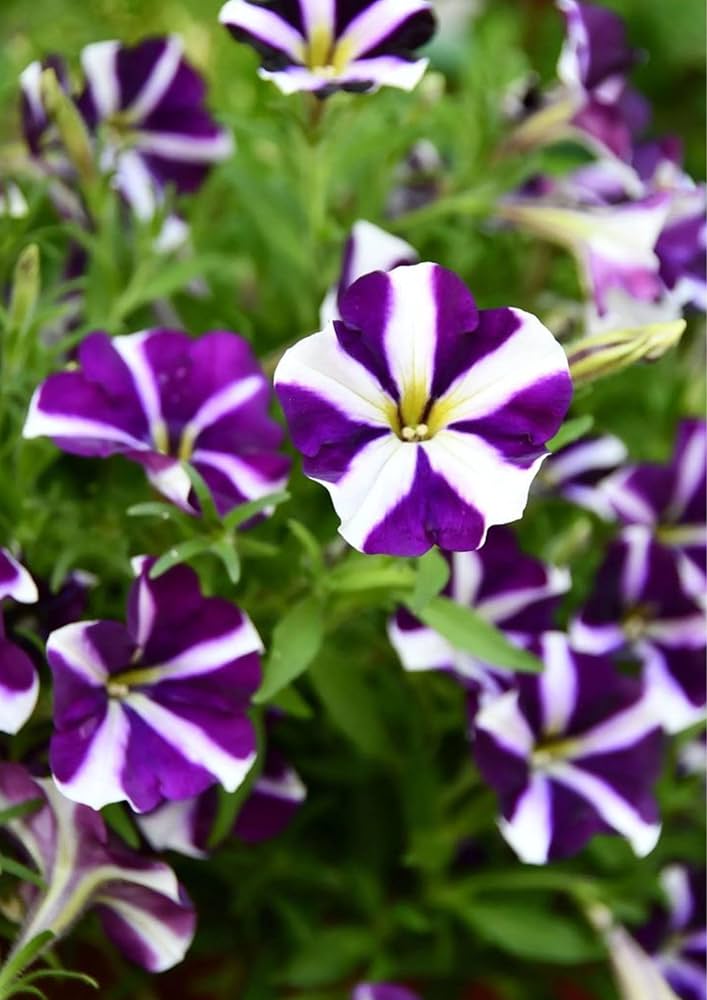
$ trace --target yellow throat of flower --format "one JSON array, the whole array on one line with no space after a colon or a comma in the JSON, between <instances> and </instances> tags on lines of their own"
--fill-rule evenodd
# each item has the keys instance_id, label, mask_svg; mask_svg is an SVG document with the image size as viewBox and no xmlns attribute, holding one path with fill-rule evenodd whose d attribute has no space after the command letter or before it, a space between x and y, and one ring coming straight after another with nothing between
<instances>
[{"instance_id":1,"label":"yellow throat of flower","mask_svg":"<svg viewBox=\"0 0 707 1000\"><path fill-rule=\"evenodd\" d=\"M447 425L452 406L444 399L430 399L428 386L419 382L414 382L405 388L397 405L391 400L386 409L387 418L394 433L403 441L409 443L418 443L430 439Z\"/></svg>"},{"instance_id":2,"label":"yellow throat of flower","mask_svg":"<svg viewBox=\"0 0 707 1000\"><path fill-rule=\"evenodd\" d=\"M345 39L337 41L328 25L318 25L310 33L305 50L304 61L308 69L321 75L332 77L338 76L350 62L352 54L352 44Z\"/></svg>"}]
</instances>

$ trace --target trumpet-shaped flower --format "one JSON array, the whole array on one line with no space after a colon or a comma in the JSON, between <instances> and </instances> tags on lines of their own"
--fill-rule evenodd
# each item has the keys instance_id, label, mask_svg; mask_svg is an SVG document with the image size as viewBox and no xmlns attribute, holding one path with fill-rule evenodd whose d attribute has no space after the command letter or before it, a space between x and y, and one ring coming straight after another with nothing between
<instances>
[{"instance_id":1,"label":"trumpet-shaped flower","mask_svg":"<svg viewBox=\"0 0 707 1000\"><path fill-rule=\"evenodd\" d=\"M639 857L653 850L659 834L657 811L651 790L660 768L661 735L651 703L640 683L618 673L609 660L575 653L562 633L551 631L529 646L542 657L544 668L542 674L516 676L514 688L485 703L475 719L474 755L483 777L499 795L502 814L500 829L505 839L524 862L537 864L576 853L597 833L615 832L627 838Z\"/></svg>"},{"instance_id":2,"label":"trumpet-shaped flower","mask_svg":"<svg viewBox=\"0 0 707 1000\"><path fill-rule=\"evenodd\" d=\"M553 613L561 595L569 589L571 579L567 570L548 566L522 552L510 530L498 527L491 530L482 549L477 552L461 552L445 554L450 566L450 576L443 593L459 604L473 607L479 615L506 633L510 639L522 640L550 629L553 624ZM486 697L498 693L507 685L509 673L492 664L481 662L471 655L455 648L443 637L425 625L407 610L400 608L389 622L388 636L406 670L438 669L452 672L469 689Z\"/></svg>"},{"instance_id":3,"label":"trumpet-shaped flower","mask_svg":"<svg viewBox=\"0 0 707 1000\"><path fill-rule=\"evenodd\" d=\"M35 667L27 653L6 637L3 619L0 614L0 732L15 733L24 725L34 709L39 691L39 680ZM29 573L6 549L0 549L0 602L8 597L17 602L33 604L38 600L37 586Z\"/></svg>"},{"instance_id":4,"label":"trumpet-shaped flower","mask_svg":"<svg viewBox=\"0 0 707 1000\"><path fill-rule=\"evenodd\" d=\"M704 613L696 598L686 589L673 553L653 537L651 529L641 524L633 524L626 528L611 546L597 575L593 592L571 629L572 642L577 648L592 654L627 653L642 661L646 681L655 699L656 711L664 728L669 731L680 730L703 717L707 700L704 655L707 642Z\"/></svg>"},{"instance_id":5,"label":"trumpet-shaped flower","mask_svg":"<svg viewBox=\"0 0 707 1000\"><path fill-rule=\"evenodd\" d=\"M626 76L635 64L637 56L635 50L629 45L623 20L615 13L603 7L574 0L557 0L557 6L564 15L566 24L566 34L557 68L559 77L568 88L601 94L609 100L622 90Z\"/></svg>"},{"instance_id":6,"label":"trumpet-shaped flower","mask_svg":"<svg viewBox=\"0 0 707 1000\"><path fill-rule=\"evenodd\" d=\"M362 276L340 300L341 318L287 350L275 372L275 385L296 447L304 454L304 473L327 488L341 521L340 532L353 547L368 553L419 555L435 544L450 551L469 550L482 546L488 526L516 520L523 514L529 487L546 453L544 445L560 425L569 404L571 387L565 354L550 332L533 315L510 307L479 312L470 293L456 275L434 264L425 263Z\"/></svg>"},{"instance_id":7,"label":"trumpet-shaped flower","mask_svg":"<svg viewBox=\"0 0 707 1000\"><path fill-rule=\"evenodd\" d=\"M385 84L411 91L417 84L426 70L427 59L414 59L413 51L428 41L434 33L435 21L430 0L275 0L267 5L251 0L230 0L221 9L219 19L237 40L250 44L262 57L261 77L272 80L286 95L303 89L322 97L340 89L367 93Z\"/></svg>"},{"instance_id":8,"label":"trumpet-shaped flower","mask_svg":"<svg viewBox=\"0 0 707 1000\"><path fill-rule=\"evenodd\" d=\"M289 466L288 458L276 451L283 435L278 425L267 415L270 387L247 342L228 331L212 331L195 340L180 332L158 329L111 339L101 332L90 334L78 348L79 368L52 375L34 392L23 433L25 437L49 436L64 450L78 455L103 457L120 453L144 466L153 485L183 509L196 512L190 481L181 463L190 462L207 483L221 514L244 501L260 498L283 487Z\"/></svg>"},{"instance_id":9,"label":"trumpet-shaped flower","mask_svg":"<svg viewBox=\"0 0 707 1000\"><path fill-rule=\"evenodd\" d=\"M260 681L260 639L247 616L227 600L202 597L195 572L179 565L153 580L148 576L154 560L143 560L128 599L127 625L113 621L84 621L65 626L50 634L46 652L54 681L54 731L49 760L57 786L69 798L95 808L126 799L137 812L152 809L165 799L186 799L218 782L232 792L242 783L255 758L255 732L246 714L251 698Z\"/></svg>"},{"instance_id":10,"label":"trumpet-shaped flower","mask_svg":"<svg viewBox=\"0 0 707 1000\"><path fill-rule=\"evenodd\" d=\"M30 896L28 910L14 947L18 950L39 934L49 930L56 936L62 936L87 909L95 908L106 934L128 958L152 972L161 972L180 962L191 943L195 928L195 912L172 870L162 862L146 858L127 848L108 832L100 814L84 805L78 805L63 797L50 780L34 780L20 764L0 763L0 809L5 810L34 802L40 806L34 811L7 821L5 827L25 853L44 881L45 888L25 887Z\"/></svg>"}]
</instances>

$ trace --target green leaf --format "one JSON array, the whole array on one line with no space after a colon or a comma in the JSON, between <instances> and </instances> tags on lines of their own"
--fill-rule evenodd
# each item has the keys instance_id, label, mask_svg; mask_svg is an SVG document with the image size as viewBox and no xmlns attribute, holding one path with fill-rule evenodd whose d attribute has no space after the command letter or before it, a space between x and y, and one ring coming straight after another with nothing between
<instances>
[{"instance_id":1,"label":"green leaf","mask_svg":"<svg viewBox=\"0 0 707 1000\"><path fill-rule=\"evenodd\" d=\"M210 546L209 539L197 538L187 540L171 548L165 553L159 557L150 570L150 579L156 579L178 564L184 562L194 556L207 550Z\"/></svg>"},{"instance_id":2,"label":"green leaf","mask_svg":"<svg viewBox=\"0 0 707 1000\"><path fill-rule=\"evenodd\" d=\"M447 639L455 648L468 653L493 666L502 667L517 671L538 672L542 670L542 664L536 657L511 643L502 633L470 607L463 606L447 598L438 596L431 599L423 609L415 608L410 602L406 602L408 606L424 623Z\"/></svg>"},{"instance_id":3,"label":"green leaf","mask_svg":"<svg viewBox=\"0 0 707 1000\"><path fill-rule=\"evenodd\" d=\"M206 482L199 472L189 462L182 462L182 467L189 478L191 485L198 500L202 518L205 524L210 525L215 525L220 523L221 519L216 508L211 492Z\"/></svg>"},{"instance_id":4,"label":"green leaf","mask_svg":"<svg viewBox=\"0 0 707 1000\"><path fill-rule=\"evenodd\" d=\"M410 609L419 610L423 608L442 591L449 579L450 565L438 549L433 548L418 560L418 570L414 590L409 602Z\"/></svg>"},{"instance_id":5,"label":"green leaf","mask_svg":"<svg viewBox=\"0 0 707 1000\"><path fill-rule=\"evenodd\" d=\"M100 812L107 825L113 830L132 848L138 849L140 845L140 839L134 825L131 821L128 815L120 803L114 803L104 807Z\"/></svg>"},{"instance_id":6,"label":"green leaf","mask_svg":"<svg viewBox=\"0 0 707 1000\"><path fill-rule=\"evenodd\" d=\"M164 257L147 261L144 266L136 271L124 292L118 297L113 306L108 326L115 326L129 314L144 305L172 295L190 283L193 279L217 271L225 271L224 259L214 254L203 254L183 260L167 263Z\"/></svg>"},{"instance_id":7,"label":"green leaf","mask_svg":"<svg viewBox=\"0 0 707 1000\"><path fill-rule=\"evenodd\" d=\"M354 926L345 927L340 926L320 929L317 934L301 946L296 956L279 975L279 980L289 985L306 989L323 986L339 981L351 974L359 965L370 957L375 947L372 929Z\"/></svg>"},{"instance_id":8,"label":"green leaf","mask_svg":"<svg viewBox=\"0 0 707 1000\"><path fill-rule=\"evenodd\" d=\"M184 513L174 506L169 504L156 501L152 501L135 504L129 507L126 512L128 516L135 517L142 517L146 516L157 517L164 520L171 520L179 522L190 520Z\"/></svg>"},{"instance_id":9,"label":"green leaf","mask_svg":"<svg viewBox=\"0 0 707 1000\"><path fill-rule=\"evenodd\" d=\"M596 936L586 927L578 923L567 913L556 913L549 908L552 904L548 900L548 909L533 903L528 903L527 898L511 898L495 901L483 901L474 897L467 906L458 908L459 917L477 934L486 941L511 955L536 962L548 962L562 964L577 964L602 958L603 950Z\"/></svg>"},{"instance_id":10,"label":"green leaf","mask_svg":"<svg viewBox=\"0 0 707 1000\"><path fill-rule=\"evenodd\" d=\"M51 979L72 980L81 983L94 989L99 989L99 984L97 980L87 974L78 971L61 969L46 969L31 973L22 979L22 984L29 984L46 979Z\"/></svg>"},{"instance_id":11,"label":"green leaf","mask_svg":"<svg viewBox=\"0 0 707 1000\"><path fill-rule=\"evenodd\" d=\"M7 873L41 888L45 888L45 882L34 870L11 858L4 855L0 855L0 872Z\"/></svg>"},{"instance_id":12,"label":"green leaf","mask_svg":"<svg viewBox=\"0 0 707 1000\"><path fill-rule=\"evenodd\" d=\"M396 752L382 717L382 708L380 698L361 671L359 662L353 663L327 659L320 657L312 666L308 674L330 720L365 754L382 759L391 759Z\"/></svg>"},{"instance_id":13,"label":"green leaf","mask_svg":"<svg viewBox=\"0 0 707 1000\"><path fill-rule=\"evenodd\" d=\"M233 539L225 537L223 539L213 542L210 547L210 551L222 562L228 574L230 581L235 585L239 582L241 573L241 567L239 555L234 543Z\"/></svg>"},{"instance_id":14,"label":"green leaf","mask_svg":"<svg viewBox=\"0 0 707 1000\"><path fill-rule=\"evenodd\" d=\"M401 560L395 560L388 557L350 555L346 561L329 573L326 579L327 588L338 593L352 593L380 588L388 590L412 589L415 585L416 577L413 568Z\"/></svg>"},{"instance_id":15,"label":"green leaf","mask_svg":"<svg viewBox=\"0 0 707 1000\"><path fill-rule=\"evenodd\" d=\"M265 676L263 684L253 700L257 703L266 702L305 671L320 650L324 632L323 609L321 601L317 597L309 596L293 606L275 626L269 655L265 665Z\"/></svg>"},{"instance_id":16,"label":"green leaf","mask_svg":"<svg viewBox=\"0 0 707 1000\"><path fill-rule=\"evenodd\" d=\"M22 818L35 812L44 806L45 800L39 797L33 799L29 799L0 811L0 827L7 825L13 820Z\"/></svg>"},{"instance_id":17,"label":"green leaf","mask_svg":"<svg viewBox=\"0 0 707 1000\"><path fill-rule=\"evenodd\" d=\"M224 526L229 529L235 529L248 520L269 507L274 508L290 499L290 494L286 491L279 491L242 504L230 511L223 519Z\"/></svg>"},{"instance_id":18,"label":"green leaf","mask_svg":"<svg viewBox=\"0 0 707 1000\"><path fill-rule=\"evenodd\" d=\"M271 707L279 709L287 714L297 718L305 719L313 717L313 711L309 704L295 688L291 686L280 691L271 701Z\"/></svg>"},{"instance_id":19,"label":"green leaf","mask_svg":"<svg viewBox=\"0 0 707 1000\"><path fill-rule=\"evenodd\" d=\"M555 452L572 443L583 436L590 431L594 424L594 417L591 415L584 415L569 420L564 423L552 439L547 442L547 447L550 452Z\"/></svg>"},{"instance_id":20,"label":"green leaf","mask_svg":"<svg viewBox=\"0 0 707 1000\"><path fill-rule=\"evenodd\" d=\"M34 937L15 953L0 970L0 998L8 997L18 991L16 987L13 991L12 985L17 976L36 959L41 952L51 943L55 936L52 931L47 930Z\"/></svg>"}]
</instances>

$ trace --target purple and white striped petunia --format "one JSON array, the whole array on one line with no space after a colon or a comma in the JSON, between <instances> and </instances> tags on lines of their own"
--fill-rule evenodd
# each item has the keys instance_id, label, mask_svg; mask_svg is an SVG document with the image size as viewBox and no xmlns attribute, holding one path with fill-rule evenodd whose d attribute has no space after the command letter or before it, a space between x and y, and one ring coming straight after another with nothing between
<instances>
[{"instance_id":1,"label":"purple and white striped petunia","mask_svg":"<svg viewBox=\"0 0 707 1000\"><path fill-rule=\"evenodd\" d=\"M297 773L274 748L268 747L262 774L258 777L240 810L233 828L233 834L247 843L255 843L275 837L284 830L306 797L306 789ZM137 823L148 842L157 850L169 849L194 858L206 858L209 839L217 813L217 798L213 787L198 796L184 801L165 802L154 810L138 817Z\"/></svg>"},{"instance_id":2,"label":"purple and white striped petunia","mask_svg":"<svg viewBox=\"0 0 707 1000\"><path fill-rule=\"evenodd\" d=\"M285 95L304 90L323 98L338 89L367 93L385 85L411 90L418 84L426 69L428 59L414 59L413 51L431 39L435 29L435 20L429 0L274 0L266 5L254 0L229 0L220 10L219 19L237 40L250 44L262 57L261 77L272 80Z\"/></svg>"},{"instance_id":3,"label":"purple and white striped petunia","mask_svg":"<svg viewBox=\"0 0 707 1000\"><path fill-rule=\"evenodd\" d=\"M5 828L18 843L47 886L40 890L28 885L24 888L30 895L30 905L14 946L15 953L37 935L49 930L57 937L63 935L87 909L95 908L106 934L128 958L152 972L161 972L181 962L191 943L195 928L194 909L172 870L162 862L146 858L127 848L108 832L100 814L84 805L78 805L63 797L49 780L34 780L20 764L0 763L0 810L35 801L40 803L38 810L6 822Z\"/></svg>"},{"instance_id":4,"label":"purple and white striped petunia","mask_svg":"<svg viewBox=\"0 0 707 1000\"><path fill-rule=\"evenodd\" d=\"M656 712L667 731L677 731L704 717L707 698L704 657L707 640L704 613L695 597L685 589L674 554L654 537L650 528L638 523L627 527L609 549L596 577L594 591L570 629L575 647L592 654L627 653L636 656L643 665L645 679L655 699Z\"/></svg>"},{"instance_id":5,"label":"purple and white striped petunia","mask_svg":"<svg viewBox=\"0 0 707 1000\"><path fill-rule=\"evenodd\" d=\"M342 260L340 276L337 285L330 289L323 302L320 311L320 322L323 327L332 320L340 320L339 302L349 287L359 278L368 273L375 271L389 271L400 265L417 263L420 257L410 244L365 220L359 220L353 225L345 245Z\"/></svg>"},{"instance_id":6,"label":"purple and white striped petunia","mask_svg":"<svg viewBox=\"0 0 707 1000\"><path fill-rule=\"evenodd\" d=\"M14 734L25 724L34 709L39 691L39 680L36 669L27 653L7 638L3 619L0 613L0 731ZM0 603L6 598L25 604L33 604L39 599L36 585L28 571L5 549L0 549Z\"/></svg>"},{"instance_id":7,"label":"purple and white striped petunia","mask_svg":"<svg viewBox=\"0 0 707 1000\"><path fill-rule=\"evenodd\" d=\"M234 147L230 133L216 124L204 106L204 84L196 70L184 59L181 39L172 36L147 39L132 47L116 41L97 42L84 48L80 56L87 83L77 103L90 130L99 134L99 163L102 169L113 174L115 184L139 218L148 219L154 215L162 190L170 184L179 192L192 192L200 186L212 165L230 156Z\"/></svg>"},{"instance_id":8,"label":"purple and white striped petunia","mask_svg":"<svg viewBox=\"0 0 707 1000\"><path fill-rule=\"evenodd\" d=\"M91 333L78 347L79 368L50 376L34 393L23 433L25 437L49 436L64 450L78 455L105 457L119 452L144 466L153 485L180 507L195 514L197 507L183 462L190 462L208 484L220 514L239 504L279 491L286 481L290 461L277 451L283 432L267 413L271 389L246 340L225 330L207 333L195 340L178 331L155 329L112 339L102 332Z\"/></svg>"},{"instance_id":9,"label":"purple and white striped petunia","mask_svg":"<svg viewBox=\"0 0 707 1000\"><path fill-rule=\"evenodd\" d=\"M351 994L351 1000L420 1000L419 995L405 987L395 983L373 982L363 982L355 986Z\"/></svg>"},{"instance_id":10,"label":"purple and white striped petunia","mask_svg":"<svg viewBox=\"0 0 707 1000\"><path fill-rule=\"evenodd\" d=\"M702 420L683 420L678 430L674 454L671 461L665 465L651 464L632 465L617 471L603 483L603 493L616 515L626 524L642 524L650 527L662 544L670 548L677 556L684 587L699 599L704 599L707 591L707 423Z\"/></svg>"},{"instance_id":11,"label":"purple and white striped petunia","mask_svg":"<svg viewBox=\"0 0 707 1000\"><path fill-rule=\"evenodd\" d=\"M642 948L650 955L665 979L681 1000L707 1000L707 915L705 911L705 871L690 870L675 863L662 871L660 878L666 905L657 906L651 914L648 922L634 934Z\"/></svg>"},{"instance_id":12,"label":"purple and white striped petunia","mask_svg":"<svg viewBox=\"0 0 707 1000\"><path fill-rule=\"evenodd\" d=\"M577 853L596 834L613 832L626 837L639 857L651 852L661 831L651 788L658 776L661 758L661 735L651 703L641 683L619 674L609 660L574 652L563 633L549 632L528 647L541 656L545 667L541 675L516 675L514 688L483 705L475 721L474 756L484 778L498 794L501 808L500 832L524 863L538 864Z\"/></svg>"},{"instance_id":13,"label":"purple and white striped petunia","mask_svg":"<svg viewBox=\"0 0 707 1000\"><path fill-rule=\"evenodd\" d=\"M522 552L510 530L498 527L490 530L484 547L479 552L461 552L444 554L450 565L450 576L443 593L461 605L473 607L483 618L505 632L511 640L517 640L546 631L553 627L553 614L560 598L570 587L570 576L567 570L546 565ZM507 686L509 673L493 664L481 662L471 655L455 648L443 637L425 625L406 609L400 607L388 623L388 635L405 669L412 671L434 669L452 672L468 689L485 697L498 694Z\"/></svg>"},{"instance_id":14,"label":"purple and white striped petunia","mask_svg":"<svg viewBox=\"0 0 707 1000\"><path fill-rule=\"evenodd\" d=\"M628 450L622 441L613 435L604 435L594 437L582 438L553 453L545 463L538 478L542 487L556 492L569 501L593 512L603 519L612 521L614 512L605 494L604 485L610 475L618 469L628 458Z\"/></svg>"},{"instance_id":15,"label":"purple and white striped petunia","mask_svg":"<svg viewBox=\"0 0 707 1000\"><path fill-rule=\"evenodd\" d=\"M558 75L567 88L598 94L608 101L613 100L623 89L626 76L636 63L637 54L628 42L624 22L616 13L603 7L574 0L557 0L557 7L565 17L566 34L558 64Z\"/></svg>"},{"instance_id":16,"label":"purple and white striped petunia","mask_svg":"<svg viewBox=\"0 0 707 1000\"><path fill-rule=\"evenodd\" d=\"M256 733L246 714L252 695L260 684L260 638L247 616L228 600L202 596L196 574L187 566L176 566L153 581L148 574L155 560L143 559L128 598L127 625L114 621L83 621L64 626L48 636L47 656L54 680L54 731L50 751L51 768L58 786L65 796L95 808L126 799L137 812L152 809L165 799L186 799L219 782L230 792L238 788L255 761Z\"/></svg>"},{"instance_id":17,"label":"purple and white striped petunia","mask_svg":"<svg viewBox=\"0 0 707 1000\"><path fill-rule=\"evenodd\" d=\"M349 288L340 301L341 318L286 351L275 372L276 389L296 447L304 454L304 473L327 488L341 522L339 531L353 547L363 552L410 556L422 554L435 544L452 552L480 548L490 525L510 522L522 516L531 482L546 454L544 443L556 432L567 410L572 390L565 353L555 339L535 316L513 307L478 311L470 292L455 274L430 262L364 275Z\"/></svg>"}]
</instances>

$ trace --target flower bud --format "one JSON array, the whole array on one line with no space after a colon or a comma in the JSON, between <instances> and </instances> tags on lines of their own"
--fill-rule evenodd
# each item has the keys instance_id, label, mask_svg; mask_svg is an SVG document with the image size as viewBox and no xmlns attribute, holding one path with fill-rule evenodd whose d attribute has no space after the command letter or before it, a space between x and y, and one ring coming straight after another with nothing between
<instances>
[{"instance_id":1,"label":"flower bud","mask_svg":"<svg viewBox=\"0 0 707 1000\"><path fill-rule=\"evenodd\" d=\"M43 70L41 78L41 94L47 115L54 121L63 144L82 181L87 184L95 181L96 175L92 143L84 122L75 104L62 88L55 72L51 67Z\"/></svg>"},{"instance_id":2,"label":"flower bud","mask_svg":"<svg viewBox=\"0 0 707 1000\"><path fill-rule=\"evenodd\" d=\"M616 330L609 333L594 334L580 339L566 346L570 371L575 387L618 372L640 361L655 361L678 343L686 327L684 319L678 319L673 321L649 324L637 328Z\"/></svg>"}]
</instances>

